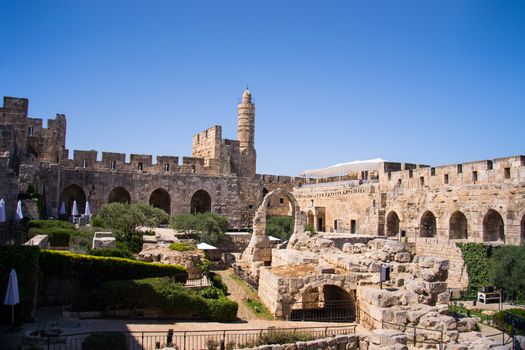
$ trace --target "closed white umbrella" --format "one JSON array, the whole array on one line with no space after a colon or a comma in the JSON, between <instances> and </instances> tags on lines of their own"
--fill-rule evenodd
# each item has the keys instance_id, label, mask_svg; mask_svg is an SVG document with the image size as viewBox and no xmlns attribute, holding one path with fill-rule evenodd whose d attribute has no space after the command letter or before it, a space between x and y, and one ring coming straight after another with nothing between
<instances>
[{"instance_id":1,"label":"closed white umbrella","mask_svg":"<svg viewBox=\"0 0 525 350\"><path fill-rule=\"evenodd\" d=\"M63 216L66 215L66 208L65 203L63 200L59 209L59 214Z\"/></svg>"},{"instance_id":2,"label":"closed white umbrella","mask_svg":"<svg viewBox=\"0 0 525 350\"><path fill-rule=\"evenodd\" d=\"M87 222L89 222L89 219L91 214L90 209L89 202L86 202L85 207L85 211L84 215L86 219Z\"/></svg>"},{"instance_id":3,"label":"closed white umbrella","mask_svg":"<svg viewBox=\"0 0 525 350\"><path fill-rule=\"evenodd\" d=\"M10 272L9 277L8 284L5 297L4 300L4 305L11 305L12 307L12 324L14 324L14 305L19 304L19 293L17 277L16 271L13 268Z\"/></svg>"},{"instance_id":4,"label":"closed white umbrella","mask_svg":"<svg viewBox=\"0 0 525 350\"><path fill-rule=\"evenodd\" d=\"M75 217L79 215L78 210L78 208L76 200L75 201L74 199L73 204L71 215Z\"/></svg>"},{"instance_id":5,"label":"closed white umbrella","mask_svg":"<svg viewBox=\"0 0 525 350\"><path fill-rule=\"evenodd\" d=\"M17 205L15 217L16 220L19 221L23 219L22 204L20 200L17 203Z\"/></svg>"},{"instance_id":6,"label":"closed white umbrella","mask_svg":"<svg viewBox=\"0 0 525 350\"><path fill-rule=\"evenodd\" d=\"M6 220L5 203L4 199L0 199L0 223L5 222Z\"/></svg>"}]
</instances>

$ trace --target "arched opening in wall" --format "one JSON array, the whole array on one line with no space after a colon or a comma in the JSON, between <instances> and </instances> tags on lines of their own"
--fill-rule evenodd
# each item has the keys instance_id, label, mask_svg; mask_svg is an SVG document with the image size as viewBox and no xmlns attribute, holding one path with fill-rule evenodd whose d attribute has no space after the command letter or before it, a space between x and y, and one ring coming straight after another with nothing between
<instances>
[{"instance_id":1,"label":"arched opening in wall","mask_svg":"<svg viewBox=\"0 0 525 350\"><path fill-rule=\"evenodd\" d=\"M524 243L525 243L525 213L522 217L521 222L521 242Z\"/></svg>"},{"instance_id":2,"label":"arched opening in wall","mask_svg":"<svg viewBox=\"0 0 525 350\"><path fill-rule=\"evenodd\" d=\"M307 225L311 227L313 227L314 226L314 222L315 218L313 213L310 209L307 214Z\"/></svg>"},{"instance_id":3,"label":"arched opening in wall","mask_svg":"<svg viewBox=\"0 0 525 350\"><path fill-rule=\"evenodd\" d=\"M395 211L391 211L387 216L387 228L386 232L387 236L398 236L399 232L400 223L400 219Z\"/></svg>"},{"instance_id":4,"label":"arched opening in wall","mask_svg":"<svg viewBox=\"0 0 525 350\"><path fill-rule=\"evenodd\" d=\"M63 190L60 197L59 207L61 206L63 201L65 203L66 213L66 217L72 216L72 210L74 201L78 202L77 203L77 207L79 215L84 214L85 210L86 196L84 190L79 186L75 184L65 187Z\"/></svg>"},{"instance_id":5,"label":"arched opening in wall","mask_svg":"<svg viewBox=\"0 0 525 350\"><path fill-rule=\"evenodd\" d=\"M468 239L468 230L467 219L465 215L460 211L456 211L451 215L449 223L449 239Z\"/></svg>"},{"instance_id":6,"label":"arched opening in wall","mask_svg":"<svg viewBox=\"0 0 525 350\"><path fill-rule=\"evenodd\" d=\"M316 225L317 223L316 230L319 232L325 232L326 230L326 208L324 207L316 207L317 216L317 220Z\"/></svg>"},{"instance_id":7,"label":"arched opening in wall","mask_svg":"<svg viewBox=\"0 0 525 350\"><path fill-rule=\"evenodd\" d=\"M423 215L420 222L420 237L424 237L428 238L437 236L436 235L436 218L434 214L430 211L426 211Z\"/></svg>"},{"instance_id":8,"label":"arched opening in wall","mask_svg":"<svg viewBox=\"0 0 525 350\"><path fill-rule=\"evenodd\" d=\"M191 199L191 213L193 214L209 212L211 211L211 198L207 191L201 189L194 193Z\"/></svg>"},{"instance_id":9,"label":"arched opening in wall","mask_svg":"<svg viewBox=\"0 0 525 350\"><path fill-rule=\"evenodd\" d=\"M355 320L356 312L355 299L355 290L347 291L338 286L332 285L322 285L315 288L309 288L301 294L300 301L292 305L291 311L290 320L295 321L302 321L351 322Z\"/></svg>"},{"instance_id":10,"label":"arched opening in wall","mask_svg":"<svg viewBox=\"0 0 525 350\"><path fill-rule=\"evenodd\" d=\"M154 190L150 196L149 203L151 206L162 209L163 210L169 215L171 214L171 199L169 193L165 190L161 188L157 188L159 189Z\"/></svg>"},{"instance_id":11,"label":"arched opening in wall","mask_svg":"<svg viewBox=\"0 0 525 350\"><path fill-rule=\"evenodd\" d=\"M291 201L285 193L277 191L278 192L271 192L269 197L267 198L266 215L266 235L278 238L283 241L287 241L292 234L294 229L294 213Z\"/></svg>"},{"instance_id":12,"label":"arched opening in wall","mask_svg":"<svg viewBox=\"0 0 525 350\"><path fill-rule=\"evenodd\" d=\"M502 216L496 210L490 209L486 214L483 221L483 241L488 242L502 241L503 242L505 241L504 226L504 222Z\"/></svg>"},{"instance_id":13,"label":"arched opening in wall","mask_svg":"<svg viewBox=\"0 0 525 350\"><path fill-rule=\"evenodd\" d=\"M131 202L131 198L130 194L127 190L122 187L116 187L109 193L108 198L108 203L113 203L113 202L129 204Z\"/></svg>"}]
</instances>

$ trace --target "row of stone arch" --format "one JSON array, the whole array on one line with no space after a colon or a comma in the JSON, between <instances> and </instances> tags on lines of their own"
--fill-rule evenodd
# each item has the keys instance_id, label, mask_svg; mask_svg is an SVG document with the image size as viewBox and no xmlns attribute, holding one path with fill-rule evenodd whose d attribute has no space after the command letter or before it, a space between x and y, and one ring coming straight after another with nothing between
<instances>
[{"instance_id":1,"label":"row of stone arch","mask_svg":"<svg viewBox=\"0 0 525 350\"><path fill-rule=\"evenodd\" d=\"M63 201L65 204L67 213L71 213L73 202L76 201L80 213L84 212L87 198L83 189L79 185L73 184L64 188L61 194L59 206ZM211 211L211 197L207 191L200 189L192 195L190 203L190 209L192 214L203 213ZM166 213L171 214L171 196L164 188L156 188L151 194L149 198L149 203L150 205L164 210ZM111 190L107 198L107 203L112 203L116 202L121 203L131 203L131 194L123 187L119 186Z\"/></svg>"},{"instance_id":2,"label":"row of stone arch","mask_svg":"<svg viewBox=\"0 0 525 350\"><path fill-rule=\"evenodd\" d=\"M505 242L505 226L504 221L500 213L493 209L489 209L483 219L483 241L487 242L498 241ZM468 220L464 213L458 210L451 214L449 221L449 239L468 239L470 234L468 224ZM423 214L420 221L419 230L419 236L424 238L435 237L437 233L437 222L436 217L431 211L427 210ZM395 211L391 211L387 216L386 221L386 232L388 236L397 236L400 231L400 221L399 217ZM525 213L521 220L521 238L525 241Z\"/></svg>"}]
</instances>

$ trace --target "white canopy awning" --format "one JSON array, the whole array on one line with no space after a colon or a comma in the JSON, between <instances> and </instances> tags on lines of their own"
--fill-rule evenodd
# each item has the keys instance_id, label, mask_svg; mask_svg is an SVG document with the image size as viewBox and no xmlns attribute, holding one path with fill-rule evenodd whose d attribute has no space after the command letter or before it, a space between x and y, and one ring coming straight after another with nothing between
<instances>
[{"instance_id":1,"label":"white canopy awning","mask_svg":"<svg viewBox=\"0 0 525 350\"><path fill-rule=\"evenodd\" d=\"M325 168L309 170L302 171L299 175L304 177L317 178L322 178L338 176L344 176L351 172L379 170L382 164L386 161L380 158L375 158L377 159L365 160L362 161L358 160L350 162L337 164Z\"/></svg>"},{"instance_id":2,"label":"white canopy awning","mask_svg":"<svg viewBox=\"0 0 525 350\"><path fill-rule=\"evenodd\" d=\"M272 241L280 241L282 240L278 238L273 236L268 236L269 240Z\"/></svg>"},{"instance_id":3,"label":"white canopy awning","mask_svg":"<svg viewBox=\"0 0 525 350\"><path fill-rule=\"evenodd\" d=\"M200 243L198 244L197 245L197 249L204 250L215 250L219 248L213 246L206 243Z\"/></svg>"}]
</instances>

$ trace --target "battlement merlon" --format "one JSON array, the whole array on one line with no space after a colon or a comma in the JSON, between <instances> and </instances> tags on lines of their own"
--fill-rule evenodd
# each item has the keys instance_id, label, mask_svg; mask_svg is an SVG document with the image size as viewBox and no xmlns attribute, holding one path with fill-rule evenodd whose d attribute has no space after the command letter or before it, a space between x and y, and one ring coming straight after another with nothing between
<instances>
[{"instance_id":1,"label":"battlement merlon","mask_svg":"<svg viewBox=\"0 0 525 350\"><path fill-rule=\"evenodd\" d=\"M192 157L198 158L213 159L220 159L220 150L222 142L222 127L218 125L215 125L193 136L192 143Z\"/></svg>"}]
</instances>

